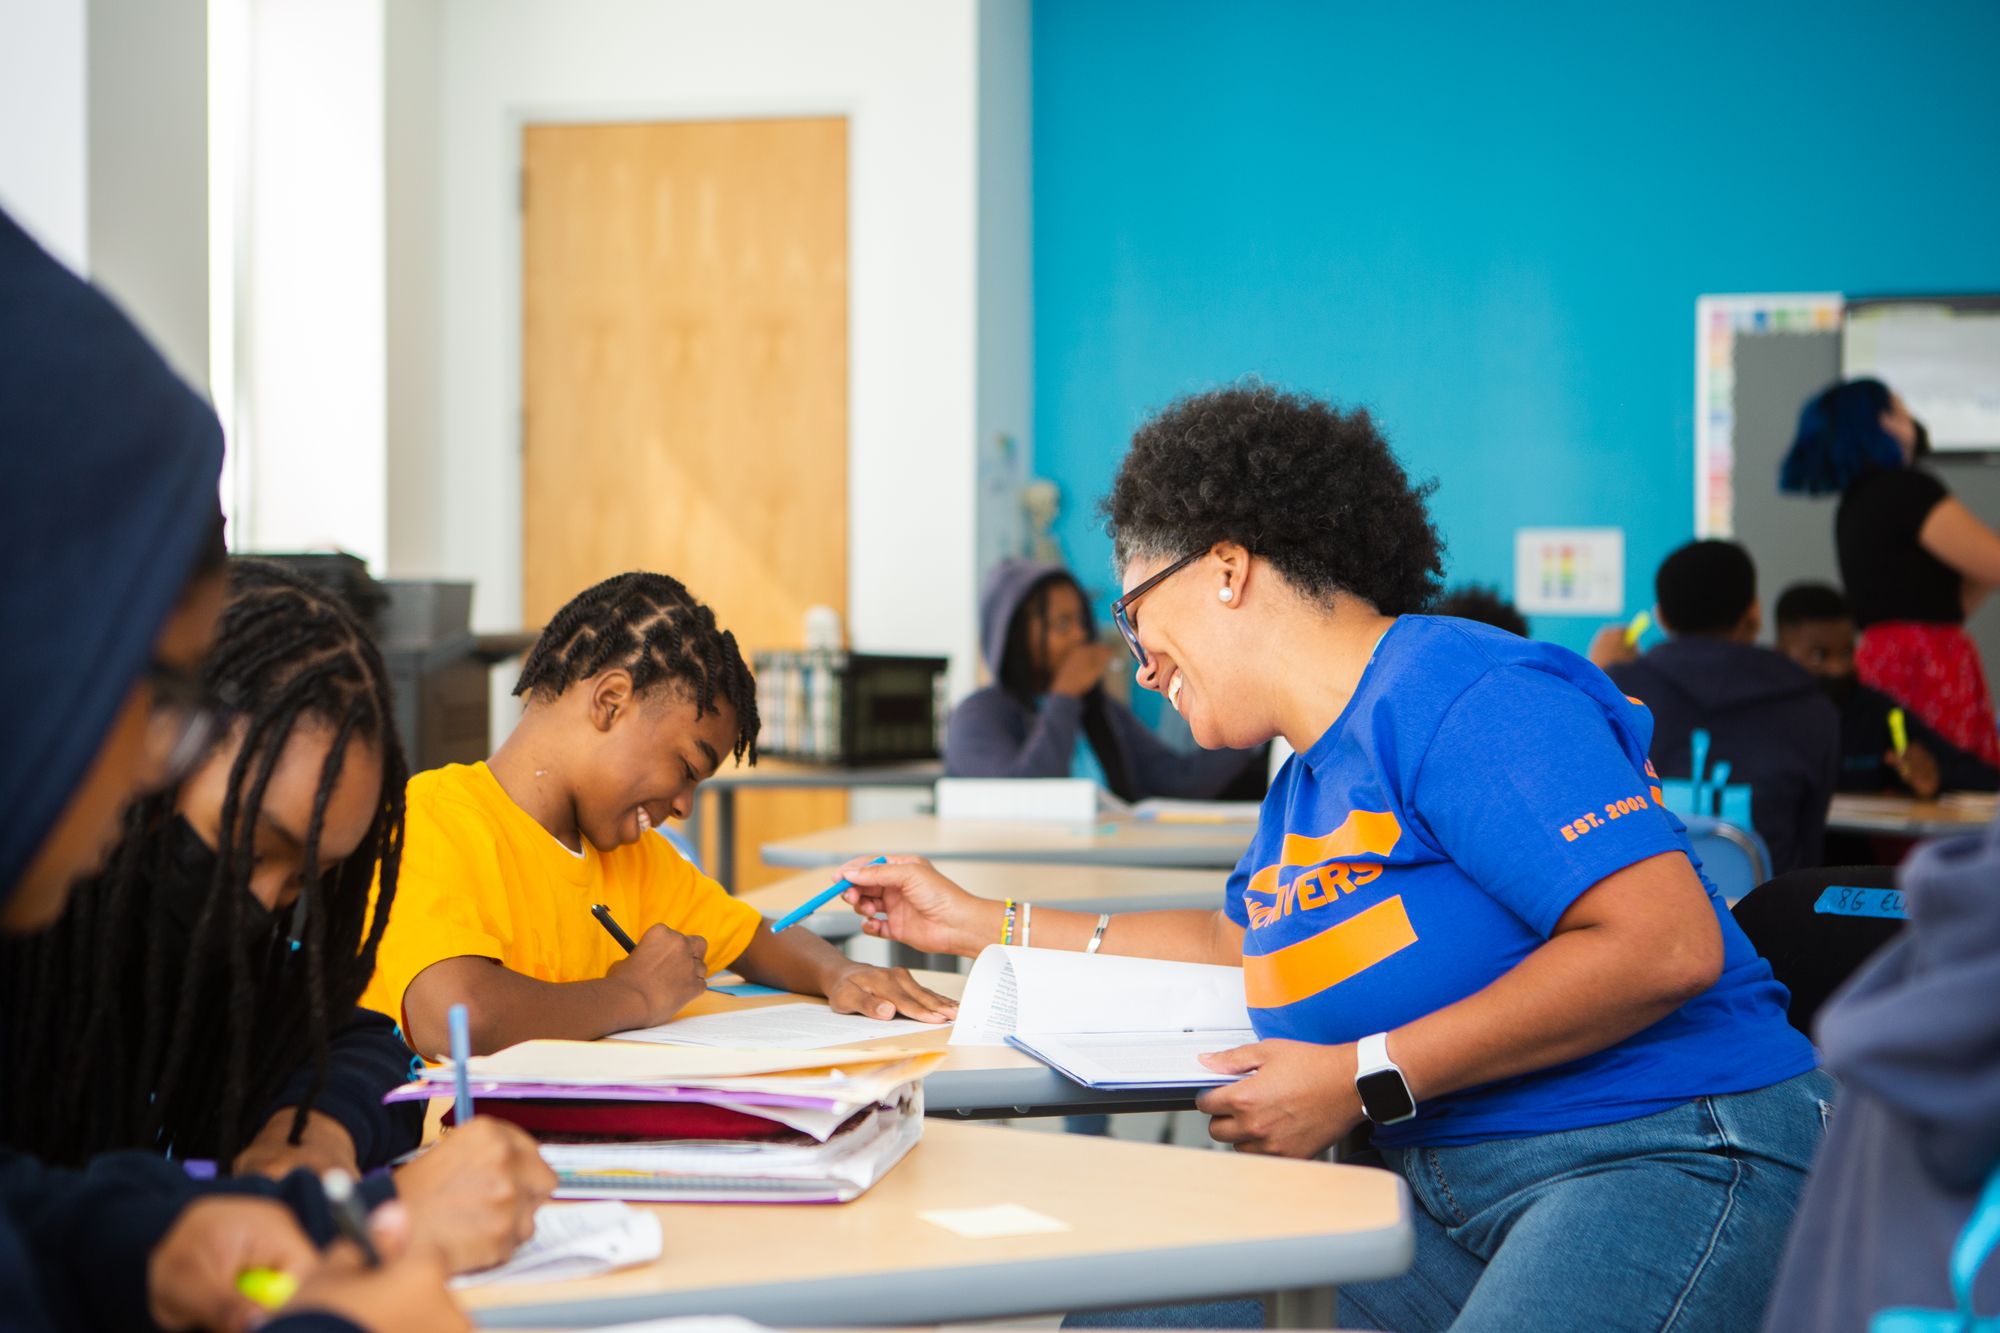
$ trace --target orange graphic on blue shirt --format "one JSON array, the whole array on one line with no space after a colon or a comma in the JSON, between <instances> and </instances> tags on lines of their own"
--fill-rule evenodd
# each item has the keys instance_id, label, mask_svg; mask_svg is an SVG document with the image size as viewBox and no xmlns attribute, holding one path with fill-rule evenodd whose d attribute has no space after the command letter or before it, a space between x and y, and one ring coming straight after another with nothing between
<instances>
[{"instance_id":1,"label":"orange graphic on blue shirt","mask_svg":"<svg viewBox=\"0 0 2000 1333\"><path fill-rule=\"evenodd\" d=\"M1277 862L1254 873L1243 896L1250 931L1273 927L1291 916L1327 906L1380 880L1386 868L1384 863L1402 837L1401 825L1393 812L1350 811L1339 827L1324 836L1286 835ZM1252 1008L1274 1008L1318 994L1417 942L1417 936L1399 894L1331 924L1310 936L1270 952L1244 956L1246 996Z\"/></svg>"}]
</instances>

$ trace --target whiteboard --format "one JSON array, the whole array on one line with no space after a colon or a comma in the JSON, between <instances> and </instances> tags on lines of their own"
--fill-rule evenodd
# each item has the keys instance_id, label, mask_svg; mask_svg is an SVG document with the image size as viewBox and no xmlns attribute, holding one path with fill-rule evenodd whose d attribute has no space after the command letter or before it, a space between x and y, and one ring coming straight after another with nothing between
<instances>
[{"instance_id":1,"label":"whiteboard","mask_svg":"<svg viewBox=\"0 0 2000 1333\"><path fill-rule=\"evenodd\" d=\"M1842 342L1842 378L1871 377L1884 381L1926 425L1933 448L1940 453L2000 450L2000 298L1889 298L1849 303Z\"/></svg>"}]
</instances>

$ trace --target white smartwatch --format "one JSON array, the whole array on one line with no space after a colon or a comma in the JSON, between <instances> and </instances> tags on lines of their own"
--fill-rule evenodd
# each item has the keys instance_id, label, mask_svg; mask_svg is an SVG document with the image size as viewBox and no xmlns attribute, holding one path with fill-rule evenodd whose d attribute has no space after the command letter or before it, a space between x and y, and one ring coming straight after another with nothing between
<instances>
[{"instance_id":1,"label":"white smartwatch","mask_svg":"<svg viewBox=\"0 0 2000 1333\"><path fill-rule=\"evenodd\" d=\"M1404 1075L1387 1053L1387 1033L1378 1033L1362 1039L1357 1045L1357 1069L1355 1081L1365 1116L1376 1125L1392 1125L1415 1118L1416 1105Z\"/></svg>"}]
</instances>

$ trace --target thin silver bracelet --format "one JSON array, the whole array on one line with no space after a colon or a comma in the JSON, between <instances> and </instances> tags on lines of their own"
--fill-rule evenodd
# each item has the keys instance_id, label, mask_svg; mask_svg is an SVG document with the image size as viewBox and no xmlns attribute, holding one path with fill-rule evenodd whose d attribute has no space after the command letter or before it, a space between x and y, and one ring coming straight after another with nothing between
<instances>
[{"instance_id":1,"label":"thin silver bracelet","mask_svg":"<svg viewBox=\"0 0 2000 1333\"><path fill-rule=\"evenodd\" d=\"M1031 947L1031 940L1032 904L1024 902L1022 908L1020 938L1020 947L1026 948Z\"/></svg>"},{"instance_id":2,"label":"thin silver bracelet","mask_svg":"<svg viewBox=\"0 0 2000 1333\"><path fill-rule=\"evenodd\" d=\"M1084 950L1085 955L1093 955L1097 953L1102 943L1105 932L1111 920L1111 913L1104 913L1099 916L1094 930Z\"/></svg>"}]
</instances>

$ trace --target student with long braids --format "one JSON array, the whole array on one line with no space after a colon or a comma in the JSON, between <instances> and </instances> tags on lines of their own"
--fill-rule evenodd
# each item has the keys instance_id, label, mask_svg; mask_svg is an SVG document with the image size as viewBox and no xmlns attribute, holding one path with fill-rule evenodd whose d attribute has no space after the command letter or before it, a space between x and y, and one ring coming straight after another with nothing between
<instances>
[{"instance_id":1,"label":"student with long braids","mask_svg":"<svg viewBox=\"0 0 2000 1333\"><path fill-rule=\"evenodd\" d=\"M387 670L364 628L337 599L265 561L236 561L230 572L230 601L202 675L203 694L219 706L222 739L186 780L133 804L111 869L79 888L55 929L9 946L0 1030L20 1082L0 1103L5 1139L65 1166L114 1149L140 1148L279 1177L298 1167L367 1172L415 1147L423 1129L421 1103L385 1109L381 1097L409 1077L409 1053L389 1020L355 1005L370 973L401 856L405 770L391 716ZM532 1228L533 1213L554 1185L528 1137L497 1121L476 1121L395 1176L420 1238L438 1243L455 1269L498 1263ZM384 889L371 903L378 867Z\"/></svg>"},{"instance_id":2,"label":"student with long braids","mask_svg":"<svg viewBox=\"0 0 2000 1333\"><path fill-rule=\"evenodd\" d=\"M755 982L828 997L837 1011L945 1021L956 1006L917 983L906 970L859 965L807 930L773 934L757 912L702 874L652 830L690 812L696 786L730 756L753 763L759 726L754 682L734 639L677 579L634 571L599 582L558 611L530 653L514 693L528 697L523 719L489 762L421 773L409 783L407 854L364 1005L398 1018L416 1051L434 1055L446 1049L446 1012L454 1002L469 1005L473 1050L485 1053L530 1038L588 1039L665 1022L703 990L709 971L730 967ZM637 941L629 957L600 927L589 909L602 902Z\"/></svg>"},{"instance_id":3,"label":"student with long braids","mask_svg":"<svg viewBox=\"0 0 2000 1333\"><path fill-rule=\"evenodd\" d=\"M0 934L31 935L59 917L72 885L104 863L125 804L185 769L207 730L198 677L223 599L221 523L216 498L223 440L215 418L112 304L43 251L0 211L0 621L11 633L0 667L0 848ZM237 1291L236 1278L248 1266L279 1267L303 1283L269 1333L464 1328L443 1287L443 1263L429 1246L405 1246L402 1209L378 1211L378 1237L391 1260L380 1271L357 1272L351 1255L325 1262L289 1207L313 1202L319 1190L302 1172L285 1185L261 1180L198 1186L178 1164L136 1152L100 1156L83 1169L57 1169L10 1145L0 1147L0 1320L9 1330L234 1327L264 1316Z\"/></svg>"}]
</instances>

